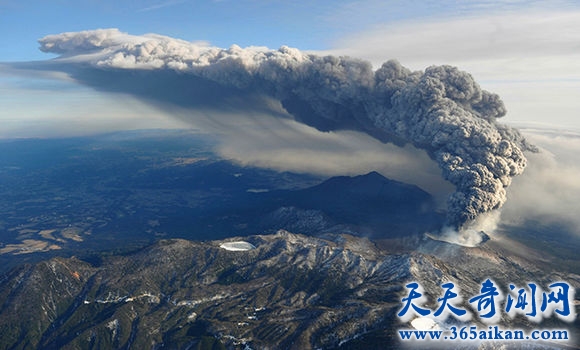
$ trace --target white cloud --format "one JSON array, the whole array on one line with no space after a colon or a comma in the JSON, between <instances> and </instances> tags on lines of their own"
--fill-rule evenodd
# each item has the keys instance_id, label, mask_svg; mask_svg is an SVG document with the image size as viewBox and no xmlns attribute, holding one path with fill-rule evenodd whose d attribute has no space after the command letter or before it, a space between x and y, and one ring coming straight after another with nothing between
<instances>
[{"instance_id":1,"label":"white cloud","mask_svg":"<svg viewBox=\"0 0 580 350\"><path fill-rule=\"evenodd\" d=\"M145 7L137 11L140 12L145 12L157 10L181 4L187 1L185 0L169 0Z\"/></svg>"},{"instance_id":2,"label":"white cloud","mask_svg":"<svg viewBox=\"0 0 580 350\"><path fill-rule=\"evenodd\" d=\"M518 81L490 82L486 84L487 88L499 94L505 102L508 110L508 117L510 123L529 125L533 122L551 127L559 126L561 128L580 130L580 121L577 116L580 109L580 101L578 93L580 92L580 80L571 80L569 81L546 81L524 82Z\"/></svg>"},{"instance_id":3,"label":"white cloud","mask_svg":"<svg viewBox=\"0 0 580 350\"><path fill-rule=\"evenodd\" d=\"M476 61L558 56L567 55L578 55L578 43L580 39L580 10L571 12L554 12L549 14L532 12L515 14L476 16L470 16L451 19L401 22L377 26L371 30L340 40L336 45L341 52L357 56L361 55L378 64L388 58L397 58L403 63L411 66Z\"/></svg>"},{"instance_id":4,"label":"white cloud","mask_svg":"<svg viewBox=\"0 0 580 350\"><path fill-rule=\"evenodd\" d=\"M514 179L508 194L509 199L502 210L502 221L518 223L528 220L539 220L545 222L568 224L580 234L580 218L579 214L580 182L579 178L580 172L580 133L536 128L523 130L526 136L542 148L542 152L528 157L529 164L522 176Z\"/></svg>"},{"instance_id":5,"label":"white cloud","mask_svg":"<svg viewBox=\"0 0 580 350\"><path fill-rule=\"evenodd\" d=\"M471 11L466 16L430 18L419 20L401 21L378 25L368 30L352 34L337 41L331 52L369 59L376 68L388 59L397 59L404 65L414 69L421 69L434 64L451 64L471 73L485 89L498 93L504 100L508 109L508 120L541 122L548 114L552 123L559 123L580 129L580 121L576 116L576 111L580 110L580 100L577 95L580 84L580 9L573 7L567 10L540 9L532 5L530 10L508 11L503 14L498 11L481 15ZM512 6L501 3L499 7ZM478 2L483 6L486 2Z\"/></svg>"}]
</instances>

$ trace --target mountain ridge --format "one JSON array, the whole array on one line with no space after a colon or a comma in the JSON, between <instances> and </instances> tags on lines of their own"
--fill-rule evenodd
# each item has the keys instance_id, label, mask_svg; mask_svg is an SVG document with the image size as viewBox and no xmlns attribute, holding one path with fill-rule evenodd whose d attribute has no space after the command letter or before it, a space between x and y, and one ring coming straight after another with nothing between
<instances>
[{"instance_id":1,"label":"mountain ridge","mask_svg":"<svg viewBox=\"0 0 580 350\"><path fill-rule=\"evenodd\" d=\"M55 258L32 265L22 266L3 276L0 286L0 348L90 349L105 348L189 348L203 344L234 349L247 347L266 349L282 348L295 349L320 348L329 349L344 346L354 339L359 342L371 335L384 346L396 346L395 329L406 326L395 318L405 292L404 285L412 280L420 281L431 298L427 306L433 309L441 283L454 280L464 293L477 294L480 280L490 275L506 275L495 282L501 283L509 280L516 283L528 277L521 272L532 267L523 261L500 258L492 242L478 248L466 248L423 239L418 250L407 253L387 254L369 239L345 235L330 235L320 238L280 231L276 234L232 238L214 241L163 240L130 254L104 257L100 264L93 264L80 258ZM244 240L257 247L246 251L229 251L220 247L223 243ZM534 326L505 318L500 322L505 325Z\"/></svg>"},{"instance_id":2,"label":"mountain ridge","mask_svg":"<svg viewBox=\"0 0 580 350\"><path fill-rule=\"evenodd\" d=\"M318 235L322 233L344 230L351 233L362 232L366 236L375 238L398 237L422 233L439 229L443 221L443 215L437 212L433 197L419 187L389 179L375 171L362 175L332 177L315 186L293 191L277 191L253 194L268 207L265 221L258 226L265 231L270 226L280 225L276 229L286 229L312 235ZM305 220L313 227L300 223Z\"/></svg>"}]
</instances>

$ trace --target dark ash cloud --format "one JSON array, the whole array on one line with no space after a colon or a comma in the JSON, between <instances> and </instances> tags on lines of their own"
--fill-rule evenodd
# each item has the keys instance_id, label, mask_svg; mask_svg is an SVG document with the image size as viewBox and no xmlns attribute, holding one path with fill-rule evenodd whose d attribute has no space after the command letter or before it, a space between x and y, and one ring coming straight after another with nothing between
<instances>
[{"instance_id":1,"label":"dark ash cloud","mask_svg":"<svg viewBox=\"0 0 580 350\"><path fill-rule=\"evenodd\" d=\"M375 72L369 62L346 57L317 56L286 47L275 50L253 47L243 49L237 46L224 49L195 44L157 35L134 36L109 29L52 35L39 40L42 51L59 54L60 58L53 61L53 67L67 72L78 81L101 90L132 94L150 103L181 108L220 111L258 111L287 118L289 114L298 121L323 131L352 130L364 132L382 141L403 145L408 143L427 152L442 170L443 177L456 187L448 201L448 223L458 229L481 215L501 207L506 200L506 190L513 177L522 173L527 163L523 152L536 150L516 130L496 121L507 113L498 95L482 90L470 75L450 66L432 66L423 71L410 71L395 61L387 61Z\"/></svg>"}]
</instances>

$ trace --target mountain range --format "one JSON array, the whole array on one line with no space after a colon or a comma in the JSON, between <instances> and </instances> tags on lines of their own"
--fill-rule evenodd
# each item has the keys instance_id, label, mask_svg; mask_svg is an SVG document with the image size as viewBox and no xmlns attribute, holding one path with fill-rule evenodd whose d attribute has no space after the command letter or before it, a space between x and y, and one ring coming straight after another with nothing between
<instances>
[{"instance_id":1,"label":"mountain range","mask_svg":"<svg viewBox=\"0 0 580 350\"><path fill-rule=\"evenodd\" d=\"M424 238L408 244L417 248L396 254L389 253L368 239L346 235L328 235L323 239L281 231L272 235L262 235L216 241L197 242L178 239L162 240L153 245L128 254L86 259L57 257L31 265L23 265L4 275L0 284L0 348L13 349L33 348L52 349L146 349L210 349L231 348L235 349L382 348L401 346L396 334L397 328L411 328L397 319L396 314L401 308L401 298L406 292L404 286L408 281L419 281L431 297L427 306L433 306L443 281L454 281L466 293L478 294L479 282L491 275L500 286L530 280L544 283L554 278L568 279L578 289L580 276L560 275L555 271L546 272L532 262L536 256L511 254L492 240L477 248L466 248ZM528 320L503 317L500 323L506 327L535 327ZM252 244L256 249L233 251L224 248L224 243L241 240ZM558 327L558 321L550 319L543 326ZM527 344L528 348L546 348L546 344Z\"/></svg>"}]
</instances>

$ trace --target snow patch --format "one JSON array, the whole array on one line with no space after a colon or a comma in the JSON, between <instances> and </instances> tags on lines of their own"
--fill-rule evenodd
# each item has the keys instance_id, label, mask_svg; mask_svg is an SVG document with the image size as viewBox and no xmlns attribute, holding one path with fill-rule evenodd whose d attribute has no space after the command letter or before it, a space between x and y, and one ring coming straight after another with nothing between
<instances>
[{"instance_id":1,"label":"snow patch","mask_svg":"<svg viewBox=\"0 0 580 350\"><path fill-rule=\"evenodd\" d=\"M234 242L227 242L220 245L220 248L230 251L247 251L252 250L257 248L252 244L248 242L242 241L236 241Z\"/></svg>"}]
</instances>

